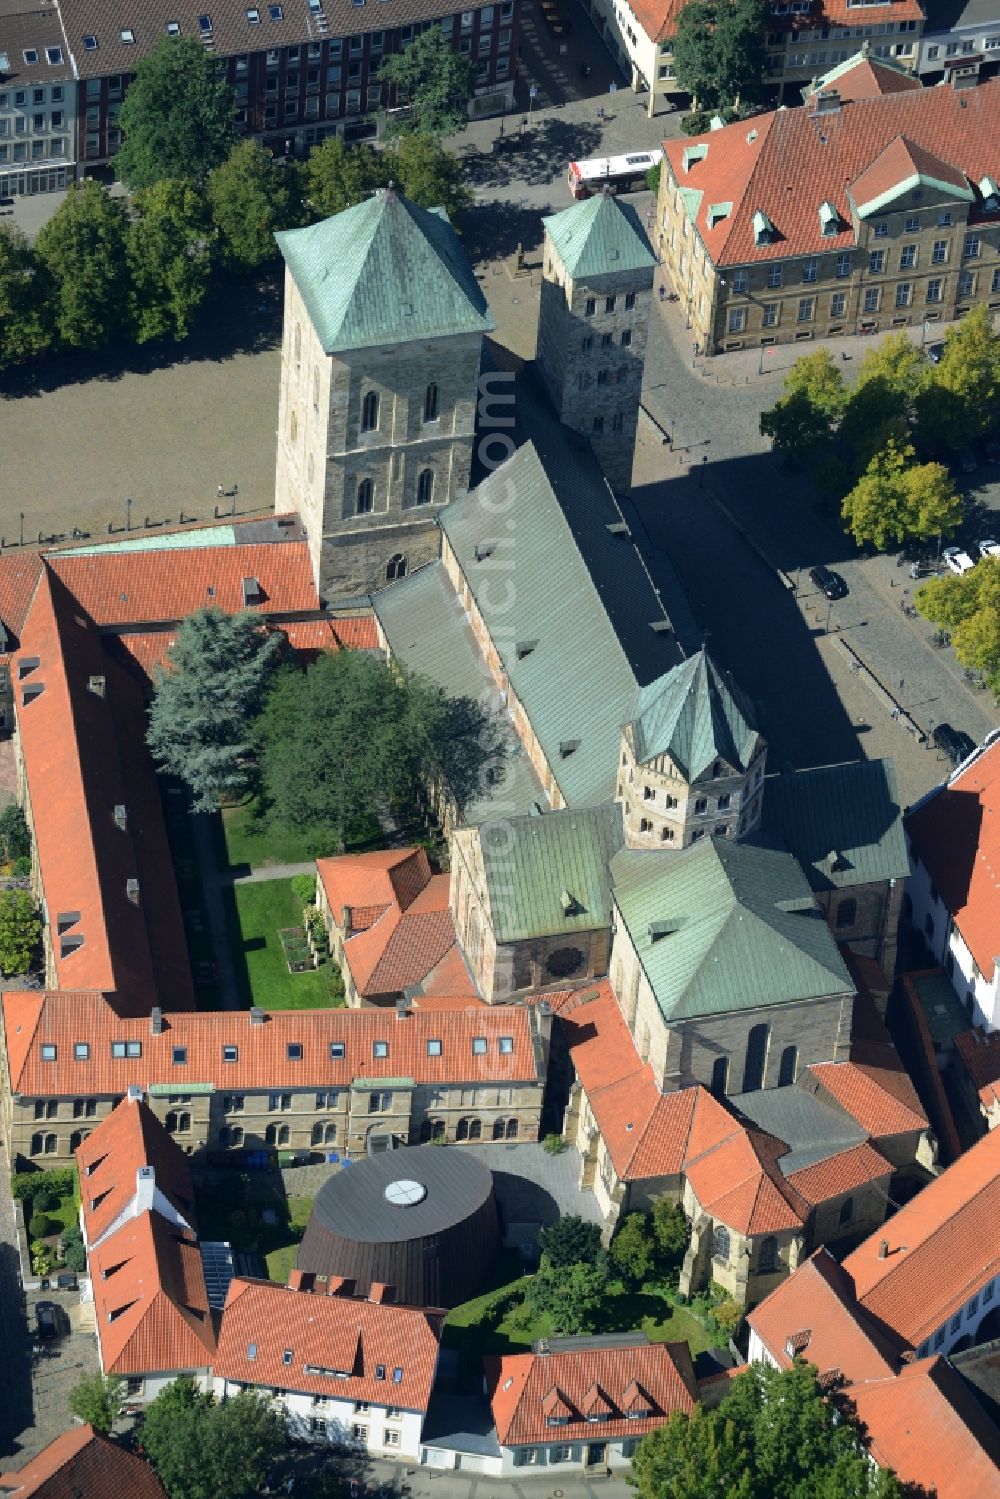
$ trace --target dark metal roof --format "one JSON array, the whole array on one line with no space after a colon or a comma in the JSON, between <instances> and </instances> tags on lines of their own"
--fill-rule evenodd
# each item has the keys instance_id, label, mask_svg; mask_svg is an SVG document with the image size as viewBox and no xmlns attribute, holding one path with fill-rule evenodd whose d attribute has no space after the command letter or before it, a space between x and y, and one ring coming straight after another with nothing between
<instances>
[{"instance_id":1,"label":"dark metal roof","mask_svg":"<svg viewBox=\"0 0 1000 1499\"><path fill-rule=\"evenodd\" d=\"M313 1217L322 1227L342 1239L352 1239L364 1242L394 1242L428 1237L443 1232L468 1218L489 1198L493 1190L492 1171L480 1161L460 1148L426 1146L393 1151L360 1161L333 1176L321 1189L314 1203ZM395 1206L385 1199L386 1186L400 1180L418 1182L427 1192L421 1201L406 1207Z\"/></svg>"}]
</instances>

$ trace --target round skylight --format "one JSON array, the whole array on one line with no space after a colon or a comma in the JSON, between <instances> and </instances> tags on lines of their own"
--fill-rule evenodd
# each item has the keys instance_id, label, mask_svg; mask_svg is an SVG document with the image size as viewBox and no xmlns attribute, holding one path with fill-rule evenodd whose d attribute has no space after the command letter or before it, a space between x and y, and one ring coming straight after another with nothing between
<instances>
[{"instance_id":1,"label":"round skylight","mask_svg":"<svg viewBox=\"0 0 1000 1499\"><path fill-rule=\"evenodd\" d=\"M426 1187L422 1184L413 1180L400 1179L391 1182L384 1188L384 1195L387 1201L394 1206L405 1207L416 1205L426 1197Z\"/></svg>"}]
</instances>

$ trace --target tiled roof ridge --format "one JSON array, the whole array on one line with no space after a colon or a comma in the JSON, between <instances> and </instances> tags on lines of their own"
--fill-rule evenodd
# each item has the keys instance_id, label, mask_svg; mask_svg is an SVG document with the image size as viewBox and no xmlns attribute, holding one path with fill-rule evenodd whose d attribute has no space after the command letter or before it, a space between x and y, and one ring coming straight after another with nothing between
<instances>
[{"instance_id":1,"label":"tiled roof ridge","mask_svg":"<svg viewBox=\"0 0 1000 1499\"><path fill-rule=\"evenodd\" d=\"M902 1245L895 1250L891 1249L884 1263L887 1269L858 1299L863 1305L900 1271L909 1265L915 1255L924 1254L937 1238L951 1228L955 1216L953 1212L940 1216L935 1224L912 1249ZM961 1204L961 1211L965 1212L987 1193L997 1189L997 1178L993 1177L981 1183L974 1192L964 1198ZM918 1202L922 1193L918 1193L906 1206L912 1210L912 1204ZM876 1229L870 1238L882 1237L881 1231ZM934 1180L943 1181L947 1175L947 1170ZM921 1190L925 1193L933 1182ZM968 1298L963 1295L959 1304Z\"/></svg>"}]
</instances>

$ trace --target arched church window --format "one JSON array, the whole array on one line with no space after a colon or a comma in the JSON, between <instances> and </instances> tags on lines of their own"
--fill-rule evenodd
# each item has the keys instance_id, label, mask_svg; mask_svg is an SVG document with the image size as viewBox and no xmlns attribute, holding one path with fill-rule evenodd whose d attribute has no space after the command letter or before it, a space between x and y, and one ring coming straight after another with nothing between
<instances>
[{"instance_id":1,"label":"arched church window","mask_svg":"<svg viewBox=\"0 0 1000 1499\"><path fill-rule=\"evenodd\" d=\"M394 554L388 561L386 567L386 581L392 581L404 577L407 569L407 561L405 555L401 554Z\"/></svg>"},{"instance_id":2,"label":"arched church window","mask_svg":"<svg viewBox=\"0 0 1000 1499\"><path fill-rule=\"evenodd\" d=\"M359 482L357 493L357 514L369 514L373 510L374 492L373 481L368 477Z\"/></svg>"},{"instance_id":3,"label":"arched church window","mask_svg":"<svg viewBox=\"0 0 1000 1499\"><path fill-rule=\"evenodd\" d=\"M438 399L438 387L436 383L431 383L426 387L424 409L424 422L429 423L437 420L439 412Z\"/></svg>"},{"instance_id":4,"label":"arched church window","mask_svg":"<svg viewBox=\"0 0 1000 1499\"><path fill-rule=\"evenodd\" d=\"M361 423L362 432L374 431L378 428L379 412L379 398L377 392L370 390L365 395L362 402Z\"/></svg>"},{"instance_id":5,"label":"arched church window","mask_svg":"<svg viewBox=\"0 0 1000 1499\"><path fill-rule=\"evenodd\" d=\"M418 504L429 504L433 496L434 474L430 468L421 469L418 477L416 498Z\"/></svg>"}]
</instances>

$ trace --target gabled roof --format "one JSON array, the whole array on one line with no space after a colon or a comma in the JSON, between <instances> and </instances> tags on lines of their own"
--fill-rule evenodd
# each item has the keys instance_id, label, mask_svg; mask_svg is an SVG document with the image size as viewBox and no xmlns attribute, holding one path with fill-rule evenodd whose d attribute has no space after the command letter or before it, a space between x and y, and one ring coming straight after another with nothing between
<instances>
[{"instance_id":1,"label":"gabled roof","mask_svg":"<svg viewBox=\"0 0 1000 1499\"><path fill-rule=\"evenodd\" d=\"M614 857L611 867L613 896L665 1020L670 1021L853 992L853 983L796 861L787 853L757 845L734 843L724 838L707 837L681 851L667 853L624 850Z\"/></svg>"},{"instance_id":2,"label":"gabled roof","mask_svg":"<svg viewBox=\"0 0 1000 1499\"><path fill-rule=\"evenodd\" d=\"M392 189L380 189L374 196L310 227L278 233L275 238L327 354L464 333L487 333L496 326L465 253L443 210L425 210Z\"/></svg>"},{"instance_id":3,"label":"gabled roof","mask_svg":"<svg viewBox=\"0 0 1000 1499\"><path fill-rule=\"evenodd\" d=\"M223 1313L219 1341L213 1365L215 1376L240 1383L393 1406L422 1413L427 1408L436 1372L442 1317L427 1310L292 1289L269 1282L237 1278L232 1281Z\"/></svg>"},{"instance_id":4,"label":"gabled roof","mask_svg":"<svg viewBox=\"0 0 1000 1499\"><path fill-rule=\"evenodd\" d=\"M873 759L765 776L762 827L768 832L778 835L798 860L814 890L825 890L906 877L909 866L892 761Z\"/></svg>"},{"instance_id":5,"label":"gabled roof","mask_svg":"<svg viewBox=\"0 0 1000 1499\"><path fill-rule=\"evenodd\" d=\"M960 175L971 184L996 171L995 144L1000 116L1000 82L994 79L969 89L923 88L848 101L837 111L818 115L809 107L781 110L693 138L664 141L665 171L670 173L687 198L688 213L711 260L718 268L845 250L856 245L847 186L858 183L897 136L909 142L909 160L894 158L864 190L871 201L913 176L913 166L936 180L942 169L928 161L931 155L947 164L945 195L954 196ZM831 202L839 217L838 232L824 236L818 210L823 201ZM754 214L766 214L777 232L765 243L755 243ZM711 204L732 201L733 212L710 225L708 211ZM972 223L982 218L978 197L969 208ZM832 24L849 24L854 12L846 12L846 19Z\"/></svg>"},{"instance_id":6,"label":"gabled roof","mask_svg":"<svg viewBox=\"0 0 1000 1499\"><path fill-rule=\"evenodd\" d=\"M835 87L843 102L922 88L921 80L905 65L890 58L870 57L865 43L861 50L832 68L801 90L803 100L808 103L820 92Z\"/></svg>"},{"instance_id":7,"label":"gabled roof","mask_svg":"<svg viewBox=\"0 0 1000 1499\"><path fill-rule=\"evenodd\" d=\"M166 1499L166 1492L152 1468L136 1453L95 1431L90 1424L84 1424L63 1433L18 1471L0 1473L0 1492L15 1499Z\"/></svg>"},{"instance_id":8,"label":"gabled roof","mask_svg":"<svg viewBox=\"0 0 1000 1499\"><path fill-rule=\"evenodd\" d=\"M697 1388L689 1351L686 1343L624 1343L623 1339L608 1339L606 1346L597 1338L583 1341L591 1346L562 1348L559 1339L552 1342L551 1351L484 1359L486 1383L500 1444L507 1446L585 1439L606 1440L624 1435L640 1436L664 1423L675 1410L690 1414L697 1400Z\"/></svg>"},{"instance_id":9,"label":"gabled roof","mask_svg":"<svg viewBox=\"0 0 1000 1499\"><path fill-rule=\"evenodd\" d=\"M716 760L735 771L745 771L762 745L749 704L736 686L724 676L704 648L640 691L632 711L631 728L636 761L643 764L661 755L669 756L690 783L709 771Z\"/></svg>"},{"instance_id":10,"label":"gabled roof","mask_svg":"<svg viewBox=\"0 0 1000 1499\"><path fill-rule=\"evenodd\" d=\"M843 1269L852 1278L857 1298L869 1313L911 1347L917 1347L947 1321L975 1292L1000 1273L1000 1242L995 1231L1000 1211L1000 1130L989 1133L923 1189L843 1261Z\"/></svg>"},{"instance_id":11,"label":"gabled roof","mask_svg":"<svg viewBox=\"0 0 1000 1499\"><path fill-rule=\"evenodd\" d=\"M537 936L567 934L611 927L610 859L624 844L621 806L616 803L595 807L558 811L481 824L476 831L487 890L492 928L498 943L518 941Z\"/></svg>"},{"instance_id":12,"label":"gabled roof","mask_svg":"<svg viewBox=\"0 0 1000 1499\"><path fill-rule=\"evenodd\" d=\"M848 187L848 195L862 219L887 207L893 200L915 189L927 189L936 196L956 197L971 203L976 199L963 173L954 165L904 135L897 135Z\"/></svg>"},{"instance_id":13,"label":"gabled roof","mask_svg":"<svg viewBox=\"0 0 1000 1499\"><path fill-rule=\"evenodd\" d=\"M1000 1494L1000 1433L952 1364L938 1355L903 1367L896 1376L852 1386L844 1392L864 1433L871 1454L881 1467L893 1470L906 1489L912 1484L916 1492L936 1495L936 1499L966 1499L974 1493L978 1499L996 1499Z\"/></svg>"},{"instance_id":14,"label":"gabled roof","mask_svg":"<svg viewBox=\"0 0 1000 1499\"><path fill-rule=\"evenodd\" d=\"M76 1151L85 1240L88 1245L96 1244L124 1215L134 1215L141 1205L154 1211L163 1206L193 1231L197 1232L193 1186L187 1157L145 1102L128 1096L98 1124Z\"/></svg>"},{"instance_id":15,"label":"gabled roof","mask_svg":"<svg viewBox=\"0 0 1000 1499\"><path fill-rule=\"evenodd\" d=\"M791 1368L795 1353L816 1366L821 1377L836 1370L850 1383L891 1376L899 1366L895 1345L855 1302L850 1280L827 1249L820 1248L748 1314L748 1323L780 1368Z\"/></svg>"},{"instance_id":16,"label":"gabled roof","mask_svg":"<svg viewBox=\"0 0 1000 1499\"><path fill-rule=\"evenodd\" d=\"M117 1230L89 1253L88 1267L93 1287L96 1324L105 1374L136 1375L154 1371L189 1371L210 1367L215 1349L215 1335L199 1245L192 1234L168 1223L159 1214L147 1211Z\"/></svg>"},{"instance_id":17,"label":"gabled roof","mask_svg":"<svg viewBox=\"0 0 1000 1499\"><path fill-rule=\"evenodd\" d=\"M911 1080L897 1059L894 1067L853 1061L811 1064L809 1071L824 1091L871 1136L879 1138L927 1129L927 1119Z\"/></svg>"},{"instance_id":18,"label":"gabled roof","mask_svg":"<svg viewBox=\"0 0 1000 1499\"><path fill-rule=\"evenodd\" d=\"M996 735L956 776L917 806L904 821L913 848L925 866L945 906L984 976L992 982L1000 949L1000 735Z\"/></svg>"},{"instance_id":19,"label":"gabled roof","mask_svg":"<svg viewBox=\"0 0 1000 1499\"><path fill-rule=\"evenodd\" d=\"M412 848L381 850L357 854L316 859L317 872L337 924L343 923L345 906L352 911L352 929L357 930L363 923L358 919L361 912L381 912L395 903L404 911L432 877L425 848Z\"/></svg>"},{"instance_id":20,"label":"gabled roof","mask_svg":"<svg viewBox=\"0 0 1000 1499\"><path fill-rule=\"evenodd\" d=\"M569 277L575 280L611 273L618 274L648 270L652 271L657 260L634 207L608 192L600 192L542 220Z\"/></svg>"}]
</instances>

